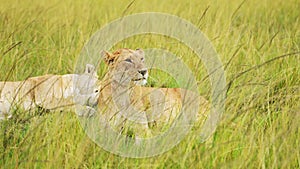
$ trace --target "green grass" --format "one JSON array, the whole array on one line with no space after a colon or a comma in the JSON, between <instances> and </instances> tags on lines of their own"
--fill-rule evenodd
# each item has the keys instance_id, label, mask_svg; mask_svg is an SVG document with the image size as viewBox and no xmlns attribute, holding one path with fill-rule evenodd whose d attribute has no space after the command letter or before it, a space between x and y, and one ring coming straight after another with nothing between
<instances>
[{"instance_id":1,"label":"green grass","mask_svg":"<svg viewBox=\"0 0 300 169\"><path fill-rule=\"evenodd\" d=\"M300 54L289 54L300 51L300 2L296 0L279 1L264 0L244 1L240 0L224 1L205 1L156 0L147 2L139 0L135 1L130 6L131 1L93 1L83 2L78 0L56 1L0 1L0 80L23 80L30 76L42 75L48 73L59 74L72 73L79 53L92 34L109 22L122 16L138 12L165 12L179 16L196 25L212 42L226 68L227 83L231 84L227 94L226 109L219 125L213 136L208 142L200 144L195 137L197 130L193 131L177 146L168 152L152 158L138 159L125 158L111 154L100 148L86 136L75 114L71 112L53 113L40 116L35 116L26 121L23 116L15 116L12 120L0 122L0 168L158 168L300 168L300 120ZM156 35L141 35L129 38L117 44L114 49L122 47L133 48L162 48L168 50L181 57L196 75L199 82L200 92L208 98L210 93L210 83L205 77L206 73L203 65L192 62L196 55L184 45L173 39ZM154 70L150 75L151 85L156 86L162 85L170 87L176 86L172 79L161 82L156 81L168 75ZM271 58L279 58L268 62ZM99 71L102 76L105 72ZM286 54L290 55L279 57Z\"/></svg>"}]
</instances>

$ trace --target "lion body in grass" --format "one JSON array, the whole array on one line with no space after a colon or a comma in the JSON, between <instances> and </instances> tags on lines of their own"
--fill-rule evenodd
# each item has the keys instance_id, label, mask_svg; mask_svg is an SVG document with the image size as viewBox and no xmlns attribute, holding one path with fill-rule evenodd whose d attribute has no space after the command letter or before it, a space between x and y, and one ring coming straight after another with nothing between
<instances>
[{"instance_id":1,"label":"lion body in grass","mask_svg":"<svg viewBox=\"0 0 300 169\"><path fill-rule=\"evenodd\" d=\"M135 50L127 49L121 49L111 54L107 52L103 53L104 60L108 67L108 72L101 83L101 92L99 97L98 106L101 113L105 115L106 120L119 132L121 132L127 127L132 128L134 135L144 135L148 136L154 133L159 133L166 129L166 126L170 126L179 115L182 108L185 96L194 97L198 102L200 111L194 119L196 119L203 121L206 117L209 106L209 102L204 97L196 95L191 91L179 88L162 88L148 87L140 86L147 83L148 71L144 63L144 52L139 49Z\"/></svg>"},{"instance_id":2,"label":"lion body in grass","mask_svg":"<svg viewBox=\"0 0 300 169\"><path fill-rule=\"evenodd\" d=\"M88 64L84 73L82 74L49 75L38 76L36 77L31 77L23 81L7 82L0 82L0 119L9 118L12 114L12 110L18 108L27 111L37 108L37 107L48 110L59 111L72 109L76 106L84 106L88 110L92 110L92 107L96 105L99 95L100 90L98 77L95 71L94 66ZM83 115L79 110L78 112L79 115Z\"/></svg>"}]
</instances>

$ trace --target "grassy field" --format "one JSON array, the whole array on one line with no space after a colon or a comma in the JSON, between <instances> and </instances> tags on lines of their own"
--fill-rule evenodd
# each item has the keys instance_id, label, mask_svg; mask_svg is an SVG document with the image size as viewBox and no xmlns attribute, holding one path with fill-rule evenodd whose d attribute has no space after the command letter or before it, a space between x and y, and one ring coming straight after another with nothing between
<instances>
[{"instance_id":1,"label":"grassy field","mask_svg":"<svg viewBox=\"0 0 300 169\"><path fill-rule=\"evenodd\" d=\"M53 1L8 1L0 0L0 80L23 80L30 76L42 75L48 73L59 74L72 73L78 56L81 50L92 34L109 22L120 17L139 12L164 12L176 15L189 21L198 27L212 42L220 56L226 71L228 88L225 112L216 131L211 139L205 143L199 143L195 137L197 131L193 131L183 141L170 151L156 157L140 159L125 158L111 154L100 148L86 136L75 114L71 112L53 113L28 118L21 116L22 112L17 112L11 120L0 122L0 168L300 168L300 45L300 0L262 0L244 1L240 0L222 1L213 0L193 1L168 0L162 1L157 0L149 1L88 1L84 2L79 0ZM206 73L204 67L193 62L194 53L182 44L171 38L155 35L142 35L129 38L117 44L114 48L160 48L169 50L182 58L193 71L201 69L195 73L199 82L200 92L209 99L210 90L209 81L205 79ZM150 75L150 85L174 87L172 83L165 80L158 80L168 75L153 71ZM105 72L99 70L102 76Z\"/></svg>"}]
</instances>

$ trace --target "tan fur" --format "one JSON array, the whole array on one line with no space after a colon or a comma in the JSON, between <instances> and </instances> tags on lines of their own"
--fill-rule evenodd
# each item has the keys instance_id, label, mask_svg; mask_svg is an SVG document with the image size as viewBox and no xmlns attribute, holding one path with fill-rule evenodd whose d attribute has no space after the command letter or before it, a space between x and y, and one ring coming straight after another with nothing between
<instances>
[{"instance_id":1,"label":"tan fur","mask_svg":"<svg viewBox=\"0 0 300 169\"><path fill-rule=\"evenodd\" d=\"M10 116L9 112L11 108L16 106L18 105L24 109L27 110L31 109L35 105L33 104L34 96L34 91L35 81L33 80L28 79L24 81L10 82L0 82L0 110L0 119L2 119L7 116L7 117L11 117Z\"/></svg>"},{"instance_id":2,"label":"tan fur","mask_svg":"<svg viewBox=\"0 0 300 169\"><path fill-rule=\"evenodd\" d=\"M182 102L186 93L191 96L196 96L199 101L200 108L197 119L202 120L204 119L209 107L208 101L203 97L199 97L190 91L178 88L161 88L143 87L135 84L133 79L142 79L136 77L141 77L140 70L147 70L147 69L144 63L144 52L141 50L121 49L111 54L104 51L104 60L109 67L109 71L102 81L102 87L98 105L102 113L106 114L107 118L114 127L115 129L120 130L129 120L121 114L130 106L129 110L138 110L133 112L136 114L129 114L142 121L146 119L146 123L136 124L131 121L129 127L134 128L135 135L148 135L155 130L160 133L164 128L172 123L178 116L182 107ZM133 61L130 64L125 61L129 58Z\"/></svg>"},{"instance_id":3,"label":"tan fur","mask_svg":"<svg viewBox=\"0 0 300 169\"><path fill-rule=\"evenodd\" d=\"M23 81L11 82L0 82L0 119L2 119L11 116L11 110L15 108L20 108L26 110L30 110L34 108L39 107L49 110L62 110L73 109L74 107L79 105L84 106L89 110L96 105L99 96L100 88L98 78L93 66L88 64L86 67L85 73L81 74L52 75L48 75L33 77L27 79ZM78 115L83 115L80 111Z\"/></svg>"}]
</instances>

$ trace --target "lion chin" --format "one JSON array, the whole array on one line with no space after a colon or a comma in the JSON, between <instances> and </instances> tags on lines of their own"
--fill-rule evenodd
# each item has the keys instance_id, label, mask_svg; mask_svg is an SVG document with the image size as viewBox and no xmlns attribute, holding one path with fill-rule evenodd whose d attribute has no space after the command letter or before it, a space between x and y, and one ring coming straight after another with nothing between
<instances>
[{"instance_id":1,"label":"lion chin","mask_svg":"<svg viewBox=\"0 0 300 169\"><path fill-rule=\"evenodd\" d=\"M141 79L143 80L134 81L134 84L137 85L143 86L147 84L147 80L145 79Z\"/></svg>"}]
</instances>

